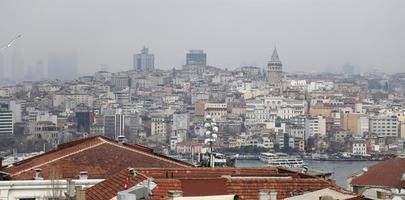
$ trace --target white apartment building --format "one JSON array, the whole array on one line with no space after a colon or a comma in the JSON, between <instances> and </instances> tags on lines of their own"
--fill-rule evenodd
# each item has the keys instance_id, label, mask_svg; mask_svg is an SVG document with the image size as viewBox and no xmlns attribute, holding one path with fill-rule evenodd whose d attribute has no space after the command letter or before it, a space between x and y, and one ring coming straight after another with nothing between
<instances>
[{"instance_id":1,"label":"white apartment building","mask_svg":"<svg viewBox=\"0 0 405 200\"><path fill-rule=\"evenodd\" d=\"M56 94L54 95L53 96L53 106L56 107L61 106L59 105L65 104L66 101L68 101L73 104L77 105L79 104L83 104L88 106L92 106L94 99L95 98L91 95L87 94Z\"/></svg>"},{"instance_id":2,"label":"white apartment building","mask_svg":"<svg viewBox=\"0 0 405 200\"><path fill-rule=\"evenodd\" d=\"M226 119L225 118L227 114L227 103L206 103L204 106L205 112L205 116L209 115L211 116L213 120L218 121L222 121L220 120Z\"/></svg>"},{"instance_id":3,"label":"white apartment building","mask_svg":"<svg viewBox=\"0 0 405 200\"><path fill-rule=\"evenodd\" d=\"M305 123L305 135L306 133L305 139L308 139L308 137L312 137L316 135L326 135L326 119L322 116L319 116L315 117L310 117L306 118Z\"/></svg>"},{"instance_id":4,"label":"white apartment building","mask_svg":"<svg viewBox=\"0 0 405 200\"><path fill-rule=\"evenodd\" d=\"M392 116L388 115L378 115L380 116L376 116L370 117L369 126L369 130L371 133L375 133L380 137L398 137L399 128L399 124L397 116L393 115Z\"/></svg>"},{"instance_id":5,"label":"white apartment building","mask_svg":"<svg viewBox=\"0 0 405 200\"><path fill-rule=\"evenodd\" d=\"M352 153L355 155L366 155L367 153L366 143L363 141L354 141L352 145Z\"/></svg>"},{"instance_id":6,"label":"white apartment building","mask_svg":"<svg viewBox=\"0 0 405 200\"><path fill-rule=\"evenodd\" d=\"M157 116L156 116L151 118L151 135L154 136L154 135L159 136L166 137L166 135L168 131L168 121L165 117Z\"/></svg>"},{"instance_id":7,"label":"white apartment building","mask_svg":"<svg viewBox=\"0 0 405 200\"><path fill-rule=\"evenodd\" d=\"M1 107L0 110L0 135L11 135L14 133L14 129L13 112L10 110L1 110Z\"/></svg>"}]
</instances>

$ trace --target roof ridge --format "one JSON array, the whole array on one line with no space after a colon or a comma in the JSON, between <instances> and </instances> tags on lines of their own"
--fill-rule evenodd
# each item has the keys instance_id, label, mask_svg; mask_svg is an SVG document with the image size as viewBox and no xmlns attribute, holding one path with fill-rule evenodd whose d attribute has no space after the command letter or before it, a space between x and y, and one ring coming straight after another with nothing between
<instances>
[{"instance_id":1,"label":"roof ridge","mask_svg":"<svg viewBox=\"0 0 405 200\"><path fill-rule=\"evenodd\" d=\"M103 140L99 137L94 137L97 139L101 141L102 142L92 145L91 145L82 149L73 152L59 157L48 161L34 166L14 173L10 176L14 176L19 175L25 172L29 171L33 169L38 168L44 165L60 160L75 154L91 149L91 148L99 146L106 143L107 142Z\"/></svg>"},{"instance_id":2,"label":"roof ridge","mask_svg":"<svg viewBox=\"0 0 405 200\"><path fill-rule=\"evenodd\" d=\"M159 156L157 155L153 152L147 153L144 151L133 148L131 148L127 146L121 145L111 141L109 141L104 138L102 138L100 137L99 139L106 142L107 143L109 143L117 147L126 149L131 151L135 151L136 152L150 157L157 158L159 160L163 161L167 161L174 164L184 167L190 167L190 165L184 164L181 163L176 160L176 161L166 158L162 158L162 156Z\"/></svg>"}]
</instances>

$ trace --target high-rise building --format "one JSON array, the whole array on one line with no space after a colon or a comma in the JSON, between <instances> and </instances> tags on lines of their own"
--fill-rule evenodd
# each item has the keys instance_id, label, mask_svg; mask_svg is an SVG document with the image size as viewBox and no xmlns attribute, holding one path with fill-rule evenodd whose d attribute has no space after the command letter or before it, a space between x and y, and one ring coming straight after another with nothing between
<instances>
[{"instance_id":1,"label":"high-rise building","mask_svg":"<svg viewBox=\"0 0 405 200\"><path fill-rule=\"evenodd\" d=\"M369 122L369 131L376 134L380 137L398 137L399 129L399 124L397 116L394 115L390 116L378 115L380 116L376 116L370 117Z\"/></svg>"},{"instance_id":2,"label":"high-rise building","mask_svg":"<svg viewBox=\"0 0 405 200\"><path fill-rule=\"evenodd\" d=\"M13 113L10 109L10 103L8 99L0 99L0 135L12 135L14 132L14 128Z\"/></svg>"},{"instance_id":3,"label":"high-rise building","mask_svg":"<svg viewBox=\"0 0 405 200\"><path fill-rule=\"evenodd\" d=\"M48 76L50 79L71 80L76 78L77 76L77 70L78 64L77 57L75 53L59 52L53 52L48 54Z\"/></svg>"},{"instance_id":4,"label":"high-rise building","mask_svg":"<svg viewBox=\"0 0 405 200\"><path fill-rule=\"evenodd\" d=\"M282 86L282 64L279 58L276 48L275 48L271 57L271 59L268 63L267 68L267 82L268 80L270 84L275 86L280 87Z\"/></svg>"},{"instance_id":5,"label":"high-rise building","mask_svg":"<svg viewBox=\"0 0 405 200\"><path fill-rule=\"evenodd\" d=\"M104 135L107 137L114 139L118 139L119 136L124 136L125 130L125 115L121 114L117 114L113 115L106 115L104 118Z\"/></svg>"},{"instance_id":6,"label":"high-rise building","mask_svg":"<svg viewBox=\"0 0 405 200\"><path fill-rule=\"evenodd\" d=\"M94 114L93 112L85 111L79 111L81 112L76 112L76 119L77 131L82 132L90 133L90 129L93 125L94 121Z\"/></svg>"},{"instance_id":7,"label":"high-rise building","mask_svg":"<svg viewBox=\"0 0 405 200\"><path fill-rule=\"evenodd\" d=\"M4 58L3 54L0 53L0 79L5 78L5 65Z\"/></svg>"},{"instance_id":8,"label":"high-rise building","mask_svg":"<svg viewBox=\"0 0 405 200\"><path fill-rule=\"evenodd\" d=\"M22 80L25 74L24 70L25 70L23 55L18 47L15 47L12 56L12 64L11 62L12 67L11 71L12 75L12 80L14 80L18 81Z\"/></svg>"},{"instance_id":9,"label":"high-rise building","mask_svg":"<svg viewBox=\"0 0 405 200\"><path fill-rule=\"evenodd\" d=\"M141 53L139 54L135 54L133 60L133 66L135 70L140 71L153 71L154 69L154 55L148 53L148 48L146 48L144 47L141 51Z\"/></svg>"},{"instance_id":10,"label":"high-rise building","mask_svg":"<svg viewBox=\"0 0 405 200\"><path fill-rule=\"evenodd\" d=\"M207 62L207 55L202 51L204 50L190 50L188 54L187 52L186 59L186 65L193 65L206 66Z\"/></svg>"},{"instance_id":11,"label":"high-rise building","mask_svg":"<svg viewBox=\"0 0 405 200\"><path fill-rule=\"evenodd\" d=\"M353 75L355 70L355 67L354 66L349 64L346 64L342 66L342 70L344 74L351 75Z\"/></svg>"}]
</instances>

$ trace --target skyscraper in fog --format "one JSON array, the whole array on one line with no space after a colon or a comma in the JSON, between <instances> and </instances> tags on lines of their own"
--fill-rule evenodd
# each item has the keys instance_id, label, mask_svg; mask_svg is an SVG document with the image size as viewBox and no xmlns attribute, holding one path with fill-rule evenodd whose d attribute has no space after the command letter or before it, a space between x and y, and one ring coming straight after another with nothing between
<instances>
[{"instance_id":1,"label":"skyscraper in fog","mask_svg":"<svg viewBox=\"0 0 405 200\"><path fill-rule=\"evenodd\" d=\"M6 73L5 69L5 65L4 58L3 54L0 53L0 79L3 78L5 78L5 73Z\"/></svg>"},{"instance_id":2,"label":"skyscraper in fog","mask_svg":"<svg viewBox=\"0 0 405 200\"><path fill-rule=\"evenodd\" d=\"M76 78L77 76L77 71L78 65L77 56L75 53L61 52L53 52L48 54L48 76L50 79L71 80Z\"/></svg>"},{"instance_id":3,"label":"skyscraper in fog","mask_svg":"<svg viewBox=\"0 0 405 200\"><path fill-rule=\"evenodd\" d=\"M204 50L190 50L189 53L186 54L186 65L193 65L206 66L207 62L207 55L202 51Z\"/></svg>"},{"instance_id":4,"label":"skyscraper in fog","mask_svg":"<svg viewBox=\"0 0 405 200\"><path fill-rule=\"evenodd\" d=\"M11 76L12 74L11 80L20 81L22 80L25 74L25 69L23 56L19 48L17 47L15 47L12 55L11 66L12 66L11 71Z\"/></svg>"},{"instance_id":5,"label":"skyscraper in fog","mask_svg":"<svg viewBox=\"0 0 405 200\"><path fill-rule=\"evenodd\" d=\"M271 57L271 59L268 63L267 68L267 80L270 84L275 86L280 87L282 86L282 64L279 58L276 48L275 48Z\"/></svg>"},{"instance_id":6,"label":"skyscraper in fog","mask_svg":"<svg viewBox=\"0 0 405 200\"><path fill-rule=\"evenodd\" d=\"M344 74L351 75L353 75L355 70L355 67L353 65L349 64L346 64L342 66L342 70Z\"/></svg>"},{"instance_id":7,"label":"skyscraper in fog","mask_svg":"<svg viewBox=\"0 0 405 200\"><path fill-rule=\"evenodd\" d=\"M154 67L154 55L148 53L148 48L146 48L144 47L141 51L141 53L139 54L135 54L133 60L133 66L135 70L140 71L153 71Z\"/></svg>"}]
</instances>

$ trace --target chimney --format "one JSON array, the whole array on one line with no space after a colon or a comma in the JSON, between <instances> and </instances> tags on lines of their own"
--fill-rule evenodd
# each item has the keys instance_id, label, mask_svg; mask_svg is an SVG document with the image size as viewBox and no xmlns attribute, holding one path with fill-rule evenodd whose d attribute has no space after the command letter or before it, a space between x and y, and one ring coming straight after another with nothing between
<instances>
[{"instance_id":1,"label":"chimney","mask_svg":"<svg viewBox=\"0 0 405 200\"><path fill-rule=\"evenodd\" d=\"M336 199L330 196L321 196L320 195L319 200L336 200Z\"/></svg>"},{"instance_id":2,"label":"chimney","mask_svg":"<svg viewBox=\"0 0 405 200\"><path fill-rule=\"evenodd\" d=\"M79 175L79 179L82 180L87 180L88 178L88 172L86 171L81 171Z\"/></svg>"},{"instance_id":3,"label":"chimney","mask_svg":"<svg viewBox=\"0 0 405 200\"><path fill-rule=\"evenodd\" d=\"M261 189L263 190L259 190L259 200L277 200L277 192L273 190L265 189Z\"/></svg>"},{"instance_id":4,"label":"chimney","mask_svg":"<svg viewBox=\"0 0 405 200\"><path fill-rule=\"evenodd\" d=\"M117 137L118 143L122 144L126 142L126 139L124 135L121 135Z\"/></svg>"},{"instance_id":5,"label":"chimney","mask_svg":"<svg viewBox=\"0 0 405 200\"><path fill-rule=\"evenodd\" d=\"M42 172L41 168L38 168L34 169L35 173L34 180L43 180L43 177L41 177L41 170Z\"/></svg>"},{"instance_id":6,"label":"chimney","mask_svg":"<svg viewBox=\"0 0 405 200\"><path fill-rule=\"evenodd\" d=\"M75 197L76 196L75 200L84 200L86 199L86 195L85 191L87 191L81 186L76 186L75 189L76 193Z\"/></svg>"},{"instance_id":7,"label":"chimney","mask_svg":"<svg viewBox=\"0 0 405 200\"><path fill-rule=\"evenodd\" d=\"M168 191L168 200L173 200L177 197L181 197L183 196L183 192L182 191L174 190L170 190L172 191Z\"/></svg>"},{"instance_id":8,"label":"chimney","mask_svg":"<svg viewBox=\"0 0 405 200\"><path fill-rule=\"evenodd\" d=\"M135 177L137 174L135 169L133 168L129 168L129 172L132 177Z\"/></svg>"}]
</instances>

